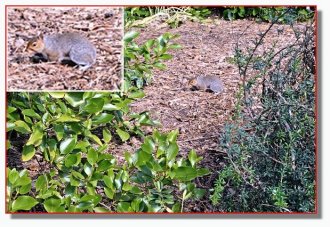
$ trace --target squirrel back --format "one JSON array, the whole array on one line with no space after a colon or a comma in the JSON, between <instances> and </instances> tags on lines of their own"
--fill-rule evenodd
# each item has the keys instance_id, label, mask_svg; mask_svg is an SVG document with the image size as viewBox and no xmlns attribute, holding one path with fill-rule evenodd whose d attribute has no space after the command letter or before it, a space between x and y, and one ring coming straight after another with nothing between
<instances>
[{"instance_id":1,"label":"squirrel back","mask_svg":"<svg viewBox=\"0 0 330 227\"><path fill-rule=\"evenodd\" d=\"M189 81L189 84L193 90L201 90L205 91L209 90L215 93L220 93L224 90L224 86L223 83L220 78L219 78L215 76L209 75L207 76L198 76L195 78Z\"/></svg>"},{"instance_id":2,"label":"squirrel back","mask_svg":"<svg viewBox=\"0 0 330 227\"><path fill-rule=\"evenodd\" d=\"M93 44L91 43L84 37L78 33L63 33L65 34L40 35L31 39L28 43L26 49L33 52L42 54L47 60L54 61L70 60L81 66L81 69L85 70L95 63L96 59L96 50Z\"/></svg>"}]
</instances>

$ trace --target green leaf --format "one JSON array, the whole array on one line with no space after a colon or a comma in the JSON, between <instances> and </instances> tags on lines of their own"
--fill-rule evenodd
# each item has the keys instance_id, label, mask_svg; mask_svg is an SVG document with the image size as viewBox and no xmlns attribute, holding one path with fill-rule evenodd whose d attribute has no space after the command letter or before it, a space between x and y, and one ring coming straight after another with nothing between
<instances>
[{"instance_id":1,"label":"green leaf","mask_svg":"<svg viewBox=\"0 0 330 227\"><path fill-rule=\"evenodd\" d=\"M36 200L30 196L19 196L12 204L12 208L10 208L14 211L23 210L29 210L37 204L38 204L37 200Z\"/></svg>"},{"instance_id":2,"label":"green leaf","mask_svg":"<svg viewBox=\"0 0 330 227\"><path fill-rule=\"evenodd\" d=\"M47 142L48 146L49 156L51 162L53 162L56 156L56 154L58 150L57 145L57 141L54 139L49 139Z\"/></svg>"},{"instance_id":3,"label":"green leaf","mask_svg":"<svg viewBox=\"0 0 330 227\"><path fill-rule=\"evenodd\" d=\"M98 163L98 167L97 170L101 172L102 171L108 170L111 165L111 162L108 160L102 160L102 161Z\"/></svg>"},{"instance_id":4,"label":"green leaf","mask_svg":"<svg viewBox=\"0 0 330 227\"><path fill-rule=\"evenodd\" d=\"M22 194L26 194L30 192L32 185L31 187L31 183L28 184L23 186L22 185L19 189L19 193Z\"/></svg>"},{"instance_id":5,"label":"green leaf","mask_svg":"<svg viewBox=\"0 0 330 227\"><path fill-rule=\"evenodd\" d=\"M98 115L92 119L94 125L95 124L101 124L110 123L114 117L114 115L106 113L100 113L102 114Z\"/></svg>"},{"instance_id":6,"label":"green leaf","mask_svg":"<svg viewBox=\"0 0 330 227\"><path fill-rule=\"evenodd\" d=\"M48 94L52 97L57 99L58 98L63 98L65 96L66 92L48 92Z\"/></svg>"},{"instance_id":7,"label":"green leaf","mask_svg":"<svg viewBox=\"0 0 330 227\"><path fill-rule=\"evenodd\" d=\"M152 157L152 155L151 154L146 152L142 150L138 150L133 156L133 161L136 166L142 166L146 164Z\"/></svg>"},{"instance_id":8,"label":"green leaf","mask_svg":"<svg viewBox=\"0 0 330 227\"><path fill-rule=\"evenodd\" d=\"M173 58L173 56L169 54L162 54L159 58L164 60L168 60Z\"/></svg>"},{"instance_id":9,"label":"green leaf","mask_svg":"<svg viewBox=\"0 0 330 227\"><path fill-rule=\"evenodd\" d=\"M63 138L64 134L64 126L62 125L54 125L54 132L55 130L57 140L59 141Z\"/></svg>"},{"instance_id":10,"label":"green leaf","mask_svg":"<svg viewBox=\"0 0 330 227\"><path fill-rule=\"evenodd\" d=\"M109 212L111 211L103 207L94 207L93 210L95 213L104 213Z\"/></svg>"},{"instance_id":11,"label":"green leaf","mask_svg":"<svg viewBox=\"0 0 330 227\"><path fill-rule=\"evenodd\" d=\"M68 109L67 105L60 100L57 100L56 104L57 103L60 107L62 115L63 114L64 114L68 113Z\"/></svg>"},{"instance_id":12,"label":"green leaf","mask_svg":"<svg viewBox=\"0 0 330 227\"><path fill-rule=\"evenodd\" d=\"M59 199L52 198L45 200L43 204L46 211L49 212L58 212L58 210L61 205L61 200Z\"/></svg>"},{"instance_id":13,"label":"green leaf","mask_svg":"<svg viewBox=\"0 0 330 227\"><path fill-rule=\"evenodd\" d=\"M36 191L45 190L47 189L48 181L47 182L47 177L44 175L40 175L37 179L35 184L36 190Z\"/></svg>"},{"instance_id":14,"label":"green leaf","mask_svg":"<svg viewBox=\"0 0 330 227\"><path fill-rule=\"evenodd\" d=\"M177 213L181 212L181 204L179 203L175 203L172 207L172 211L175 213Z\"/></svg>"},{"instance_id":15,"label":"green leaf","mask_svg":"<svg viewBox=\"0 0 330 227\"><path fill-rule=\"evenodd\" d=\"M144 44L148 51L149 53L150 51L152 46L154 45L155 41L154 39L150 39L146 42L144 43L146 44Z\"/></svg>"},{"instance_id":16,"label":"green leaf","mask_svg":"<svg viewBox=\"0 0 330 227\"><path fill-rule=\"evenodd\" d=\"M7 108L7 114L9 114L15 111L17 109L15 107L9 106Z\"/></svg>"},{"instance_id":17,"label":"green leaf","mask_svg":"<svg viewBox=\"0 0 330 227\"><path fill-rule=\"evenodd\" d=\"M103 110L113 111L114 110L120 110L121 108L121 107L114 105L110 103L108 103L103 106Z\"/></svg>"},{"instance_id":18,"label":"green leaf","mask_svg":"<svg viewBox=\"0 0 330 227\"><path fill-rule=\"evenodd\" d=\"M49 123L49 122L51 119L51 114L50 116L49 112L45 112L42 117L42 122L45 124Z\"/></svg>"},{"instance_id":19,"label":"green leaf","mask_svg":"<svg viewBox=\"0 0 330 227\"><path fill-rule=\"evenodd\" d=\"M70 137L72 138L68 138L61 142L60 146L60 150L61 154L67 154L73 150L76 144L77 139L75 138L77 137Z\"/></svg>"},{"instance_id":20,"label":"green leaf","mask_svg":"<svg viewBox=\"0 0 330 227\"><path fill-rule=\"evenodd\" d=\"M161 70L165 70L166 69L166 65L162 63L158 62L154 64L155 67Z\"/></svg>"},{"instance_id":21,"label":"green leaf","mask_svg":"<svg viewBox=\"0 0 330 227\"><path fill-rule=\"evenodd\" d=\"M142 194L144 193L140 190L140 188L136 186L133 186L130 190L130 192L137 195Z\"/></svg>"},{"instance_id":22,"label":"green leaf","mask_svg":"<svg viewBox=\"0 0 330 227\"><path fill-rule=\"evenodd\" d=\"M73 196L74 193L76 193L76 187L72 186L69 184L67 184L65 188L65 195L68 196Z\"/></svg>"},{"instance_id":23,"label":"green leaf","mask_svg":"<svg viewBox=\"0 0 330 227\"><path fill-rule=\"evenodd\" d=\"M176 130L171 131L168 135L167 137L169 142L174 142L178 139L177 138L179 132L177 128Z\"/></svg>"},{"instance_id":24,"label":"green leaf","mask_svg":"<svg viewBox=\"0 0 330 227\"><path fill-rule=\"evenodd\" d=\"M69 92L71 93L66 93L64 97L64 98L71 106L76 107L77 107L83 104L84 102L83 95L85 94L82 92Z\"/></svg>"},{"instance_id":25,"label":"green leaf","mask_svg":"<svg viewBox=\"0 0 330 227\"><path fill-rule=\"evenodd\" d=\"M130 137L129 133L126 132L118 128L117 127L116 131L119 136L123 142L128 140Z\"/></svg>"},{"instance_id":26,"label":"green leaf","mask_svg":"<svg viewBox=\"0 0 330 227\"><path fill-rule=\"evenodd\" d=\"M87 154L87 158L88 162L92 165L96 163L98 158L98 153L92 148L90 148Z\"/></svg>"},{"instance_id":27,"label":"green leaf","mask_svg":"<svg viewBox=\"0 0 330 227\"><path fill-rule=\"evenodd\" d=\"M23 147L22 156L22 161L28 161L34 157L35 153L35 149L33 145L26 145Z\"/></svg>"},{"instance_id":28,"label":"green leaf","mask_svg":"<svg viewBox=\"0 0 330 227\"><path fill-rule=\"evenodd\" d=\"M91 175L93 171L93 169L91 165L87 162L87 163L84 164L84 171L88 176L92 176Z\"/></svg>"},{"instance_id":29,"label":"green leaf","mask_svg":"<svg viewBox=\"0 0 330 227\"><path fill-rule=\"evenodd\" d=\"M179 44L172 44L168 46L168 49L179 49L183 47Z\"/></svg>"},{"instance_id":30,"label":"green leaf","mask_svg":"<svg viewBox=\"0 0 330 227\"><path fill-rule=\"evenodd\" d=\"M94 206L95 205L91 202L90 201L86 202L81 202L77 205L77 209L78 208L82 210L86 210L90 208L93 208Z\"/></svg>"},{"instance_id":31,"label":"green leaf","mask_svg":"<svg viewBox=\"0 0 330 227\"><path fill-rule=\"evenodd\" d=\"M67 115L62 115L54 122L80 122L80 119L78 118Z\"/></svg>"},{"instance_id":32,"label":"green leaf","mask_svg":"<svg viewBox=\"0 0 330 227\"><path fill-rule=\"evenodd\" d=\"M6 127L7 131L9 131L14 130L16 126L15 123L11 122L7 122Z\"/></svg>"},{"instance_id":33,"label":"green leaf","mask_svg":"<svg viewBox=\"0 0 330 227\"><path fill-rule=\"evenodd\" d=\"M209 170L205 168L202 168L197 170L197 175L198 177L206 175L207 175L211 172Z\"/></svg>"},{"instance_id":34,"label":"green leaf","mask_svg":"<svg viewBox=\"0 0 330 227\"><path fill-rule=\"evenodd\" d=\"M141 90L137 90L137 91L130 93L129 92L128 98L133 99L143 98L145 95L145 93Z\"/></svg>"},{"instance_id":35,"label":"green leaf","mask_svg":"<svg viewBox=\"0 0 330 227\"><path fill-rule=\"evenodd\" d=\"M72 175L78 179L83 180L85 179L83 175L80 173L76 171L72 170Z\"/></svg>"},{"instance_id":36,"label":"green leaf","mask_svg":"<svg viewBox=\"0 0 330 227\"><path fill-rule=\"evenodd\" d=\"M77 142L76 147L75 145L75 149L79 149L85 151L88 146L89 148L90 144L89 142L84 140L85 141L81 141Z\"/></svg>"},{"instance_id":37,"label":"green leaf","mask_svg":"<svg viewBox=\"0 0 330 227\"><path fill-rule=\"evenodd\" d=\"M147 137L146 137L143 144L141 146L142 150L144 150L146 152L151 154L155 148L155 145L152 139L153 138Z\"/></svg>"},{"instance_id":38,"label":"green leaf","mask_svg":"<svg viewBox=\"0 0 330 227\"><path fill-rule=\"evenodd\" d=\"M112 138L111 133L108 129L103 129L102 134L103 132L103 139L105 143L109 143L110 142Z\"/></svg>"},{"instance_id":39,"label":"green leaf","mask_svg":"<svg viewBox=\"0 0 330 227\"><path fill-rule=\"evenodd\" d=\"M96 113L102 110L103 108L104 103L104 99L102 98L93 98L89 100L88 100L86 105L85 106L84 105L82 109L87 112L91 114Z\"/></svg>"},{"instance_id":40,"label":"green leaf","mask_svg":"<svg viewBox=\"0 0 330 227\"><path fill-rule=\"evenodd\" d=\"M134 39L139 36L139 32L135 31L129 31L131 32L127 32L124 36L123 40L125 41L123 42L127 42L127 43L132 41Z\"/></svg>"},{"instance_id":41,"label":"green leaf","mask_svg":"<svg viewBox=\"0 0 330 227\"><path fill-rule=\"evenodd\" d=\"M171 172L174 174L174 178L181 181L190 181L194 179L198 176L196 169L192 167L179 167Z\"/></svg>"},{"instance_id":42,"label":"green leaf","mask_svg":"<svg viewBox=\"0 0 330 227\"><path fill-rule=\"evenodd\" d=\"M26 116L33 117L31 118L41 119L41 116L38 114L32 109L24 109L26 110L22 110L22 114Z\"/></svg>"},{"instance_id":43,"label":"green leaf","mask_svg":"<svg viewBox=\"0 0 330 227\"><path fill-rule=\"evenodd\" d=\"M104 191L107 197L111 199L115 198L114 197L114 193L115 194L113 190L109 188L104 188Z\"/></svg>"},{"instance_id":44,"label":"green leaf","mask_svg":"<svg viewBox=\"0 0 330 227\"><path fill-rule=\"evenodd\" d=\"M80 200L80 202L89 202L93 203L94 207L95 206L101 201L102 197L100 195L94 194L96 195L92 195L86 194L88 195L84 195Z\"/></svg>"},{"instance_id":45,"label":"green leaf","mask_svg":"<svg viewBox=\"0 0 330 227\"><path fill-rule=\"evenodd\" d=\"M15 183L19 178L19 174L15 168L13 169L12 169L9 173L8 179L10 183L14 185Z\"/></svg>"},{"instance_id":46,"label":"green leaf","mask_svg":"<svg viewBox=\"0 0 330 227\"><path fill-rule=\"evenodd\" d=\"M201 199L203 198L206 193L206 189L196 188L195 187L194 192L195 198L200 200Z\"/></svg>"},{"instance_id":47,"label":"green leaf","mask_svg":"<svg viewBox=\"0 0 330 227\"><path fill-rule=\"evenodd\" d=\"M99 145L101 146L104 144L102 142L99 138L99 137L93 134L91 134L88 130L85 135L89 138L91 139Z\"/></svg>"},{"instance_id":48,"label":"green leaf","mask_svg":"<svg viewBox=\"0 0 330 227\"><path fill-rule=\"evenodd\" d=\"M16 179L15 185L18 186L23 186L27 185L31 183L31 178L26 175L21 176L17 181Z\"/></svg>"},{"instance_id":49,"label":"green leaf","mask_svg":"<svg viewBox=\"0 0 330 227\"><path fill-rule=\"evenodd\" d=\"M109 177L111 176L105 175L103 178L103 180L106 186L110 188L114 187L113 186L113 178Z\"/></svg>"},{"instance_id":50,"label":"green leaf","mask_svg":"<svg viewBox=\"0 0 330 227\"><path fill-rule=\"evenodd\" d=\"M196 152L194 151L196 150L191 150L188 156L188 158L192 167L194 167L196 166L194 165L202 159L202 157L198 157Z\"/></svg>"},{"instance_id":51,"label":"green leaf","mask_svg":"<svg viewBox=\"0 0 330 227\"><path fill-rule=\"evenodd\" d=\"M166 152L166 157L168 161L170 161L176 158L177 155L179 151L179 149L178 145L174 142L172 144L171 142Z\"/></svg>"},{"instance_id":52,"label":"green leaf","mask_svg":"<svg viewBox=\"0 0 330 227\"><path fill-rule=\"evenodd\" d=\"M15 130L22 133L30 133L31 131L30 127L23 121L21 120L16 121L14 122L15 126Z\"/></svg>"},{"instance_id":53,"label":"green leaf","mask_svg":"<svg viewBox=\"0 0 330 227\"><path fill-rule=\"evenodd\" d=\"M68 168L73 167L71 166L75 165L78 160L77 154L69 154L65 159L65 166Z\"/></svg>"},{"instance_id":54,"label":"green leaf","mask_svg":"<svg viewBox=\"0 0 330 227\"><path fill-rule=\"evenodd\" d=\"M132 210L130 206L130 203L126 202L119 202L117 208L117 212L131 212Z\"/></svg>"},{"instance_id":55,"label":"green leaf","mask_svg":"<svg viewBox=\"0 0 330 227\"><path fill-rule=\"evenodd\" d=\"M41 128L39 127L35 127L31 135L30 136L29 140L27 141L26 145L30 145L39 146L41 144L43 136L43 132Z\"/></svg>"}]
</instances>

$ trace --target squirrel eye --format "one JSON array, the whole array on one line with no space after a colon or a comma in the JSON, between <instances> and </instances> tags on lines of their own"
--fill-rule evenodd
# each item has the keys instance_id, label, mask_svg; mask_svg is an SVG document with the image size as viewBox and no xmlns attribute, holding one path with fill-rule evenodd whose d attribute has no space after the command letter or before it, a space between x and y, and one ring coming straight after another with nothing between
<instances>
[{"instance_id":1,"label":"squirrel eye","mask_svg":"<svg viewBox=\"0 0 330 227\"><path fill-rule=\"evenodd\" d=\"M35 43L33 43L32 46L34 47L38 44Z\"/></svg>"}]
</instances>

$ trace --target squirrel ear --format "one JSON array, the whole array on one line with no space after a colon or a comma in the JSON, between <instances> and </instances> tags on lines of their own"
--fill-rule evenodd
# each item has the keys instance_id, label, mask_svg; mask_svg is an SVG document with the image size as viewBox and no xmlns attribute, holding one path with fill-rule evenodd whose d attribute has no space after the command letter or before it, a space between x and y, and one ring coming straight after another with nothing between
<instances>
[{"instance_id":1,"label":"squirrel ear","mask_svg":"<svg viewBox=\"0 0 330 227\"><path fill-rule=\"evenodd\" d=\"M37 38L42 40L43 38L43 34L39 34L38 36L39 37Z\"/></svg>"}]
</instances>

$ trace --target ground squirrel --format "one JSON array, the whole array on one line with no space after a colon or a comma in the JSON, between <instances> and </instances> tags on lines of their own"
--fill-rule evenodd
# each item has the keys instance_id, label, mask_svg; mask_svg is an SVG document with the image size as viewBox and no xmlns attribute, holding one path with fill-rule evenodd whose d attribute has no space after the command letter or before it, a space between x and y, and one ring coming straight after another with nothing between
<instances>
[{"instance_id":1,"label":"ground squirrel","mask_svg":"<svg viewBox=\"0 0 330 227\"><path fill-rule=\"evenodd\" d=\"M76 33L63 33L65 34L41 35L33 38L29 41L27 45L26 50L36 53L42 54L44 58L50 61L56 61L61 62L64 60L70 60L79 65L80 69L84 71L90 67L95 63L96 59L96 50L93 44L80 34Z\"/></svg>"},{"instance_id":2,"label":"ground squirrel","mask_svg":"<svg viewBox=\"0 0 330 227\"><path fill-rule=\"evenodd\" d=\"M198 76L195 78L190 80L188 84L190 85L193 90L198 90L211 91L215 93L219 93L223 92L224 88L223 81L222 83L221 79L215 76Z\"/></svg>"}]
</instances>

